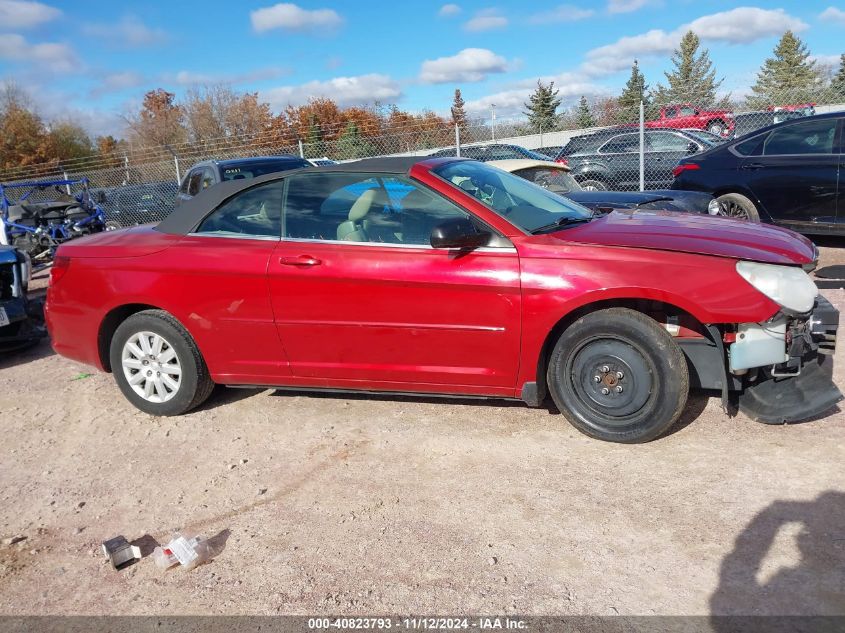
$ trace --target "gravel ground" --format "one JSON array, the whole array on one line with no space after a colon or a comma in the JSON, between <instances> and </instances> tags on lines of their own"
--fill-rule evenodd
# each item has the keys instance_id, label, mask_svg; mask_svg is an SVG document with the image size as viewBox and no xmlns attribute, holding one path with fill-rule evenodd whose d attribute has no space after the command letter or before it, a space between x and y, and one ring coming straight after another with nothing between
<instances>
[{"instance_id":1,"label":"gravel ground","mask_svg":"<svg viewBox=\"0 0 845 633\"><path fill-rule=\"evenodd\" d=\"M156 419L130 407L109 376L52 354L46 342L35 349L0 359L0 539L0 614L359 614L392 613L644 614L773 613L845 614L845 478L842 473L845 413L837 409L822 419L789 426L767 426L723 414L716 398L693 394L683 419L668 437L639 447L595 442L573 430L559 414L511 403L396 397L369 397L220 389L203 408L180 418ZM191 571L157 569L149 557L118 573L103 560L99 543L118 534L140 541L146 551L180 529L212 537L219 553L213 561ZM845 262L845 241L824 240L822 266ZM845 349L841 340L837 357L837 383L845 386ZM845 289L824 289L824 295L845 311Z\"/></svg>"}]
</instances>

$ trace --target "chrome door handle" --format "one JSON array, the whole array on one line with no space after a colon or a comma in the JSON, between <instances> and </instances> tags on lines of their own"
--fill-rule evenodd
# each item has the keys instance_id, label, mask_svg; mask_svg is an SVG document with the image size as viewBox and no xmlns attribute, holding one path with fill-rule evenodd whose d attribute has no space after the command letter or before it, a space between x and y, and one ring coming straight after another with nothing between
<instances>
[{"instance_id":1,"label":"chrome door handle","mask_svg":"<svg viewBox=\"0 0 845 633\"><path fill-rule=\"evenodd\" d=\"M321 265L321 260L308 255L302 255L297 257L280 257L279 263L283 265L306 267Z\"/></svg>"},{"instance_id":2,"label":"chrome door handle","mask_svg":"<svg viewBox=\"0 0 845 633\"><path fill-rule=\"evenodd\" d=\"M765 167L765 165L758 163L750 163L752 164L748 164L742 165L741 169L755 170L758 169Z\"/></svg>"}]
</instances>

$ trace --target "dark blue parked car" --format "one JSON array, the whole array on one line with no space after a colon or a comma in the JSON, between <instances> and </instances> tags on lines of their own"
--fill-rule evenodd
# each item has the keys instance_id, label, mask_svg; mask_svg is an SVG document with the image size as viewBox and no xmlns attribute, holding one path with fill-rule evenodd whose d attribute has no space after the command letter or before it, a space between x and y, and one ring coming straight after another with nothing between
<instances>
[{"instance_id":1,"label":"dark blue parked car","mask_svg":"<svg viewBox=\"0 0 845 633\"><path fill-rule=\"evenodd\" d=\"M840 112L789 120L763 128L697 155L682 159L674 170L673 189L709 192L717 197L728 215L753 221L775 223L803 233L845 233L845 160L843 136L845 132L845 113Z\"/></svg>"}]
</instances>

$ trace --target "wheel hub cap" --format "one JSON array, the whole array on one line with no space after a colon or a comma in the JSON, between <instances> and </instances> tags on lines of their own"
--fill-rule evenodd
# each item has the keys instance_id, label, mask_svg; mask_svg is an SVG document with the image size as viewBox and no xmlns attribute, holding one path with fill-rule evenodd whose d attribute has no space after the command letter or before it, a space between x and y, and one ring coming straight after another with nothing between
<instances>
[{"instance_id":1,"label":"wheel hub cap","mask_svg":"<svg viewBox=\"0 0 845 633\"><path fill-rule=\"evenodd\" d=\"M166 402L174 397L181 387L182 371L180 360L174 348L164 337L152 332L139 332L128 339L122 350L121 363L124 375L134 392L148 402L157 403Z\"/></svg>"}]
</instances>

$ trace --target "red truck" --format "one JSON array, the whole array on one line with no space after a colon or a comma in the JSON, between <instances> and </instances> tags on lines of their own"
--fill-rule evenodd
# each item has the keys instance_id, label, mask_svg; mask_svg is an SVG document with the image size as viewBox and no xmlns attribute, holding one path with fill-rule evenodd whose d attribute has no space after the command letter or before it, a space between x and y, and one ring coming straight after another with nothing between
<instances>
[{"instance_id":1,"label":"red truck","mask_svg":"<svg viewBox=\"0 0 845 633\"><path fill-rule=\"evenodd\" d=\"M645 122L645 126L651 128L657 127L683 129L687 128L704 130L720 136L728 136L734 127L733 112L723 109L707 110L701 109L689 103L661 106L659 118Z\"/></svg>"}]
</instances>

